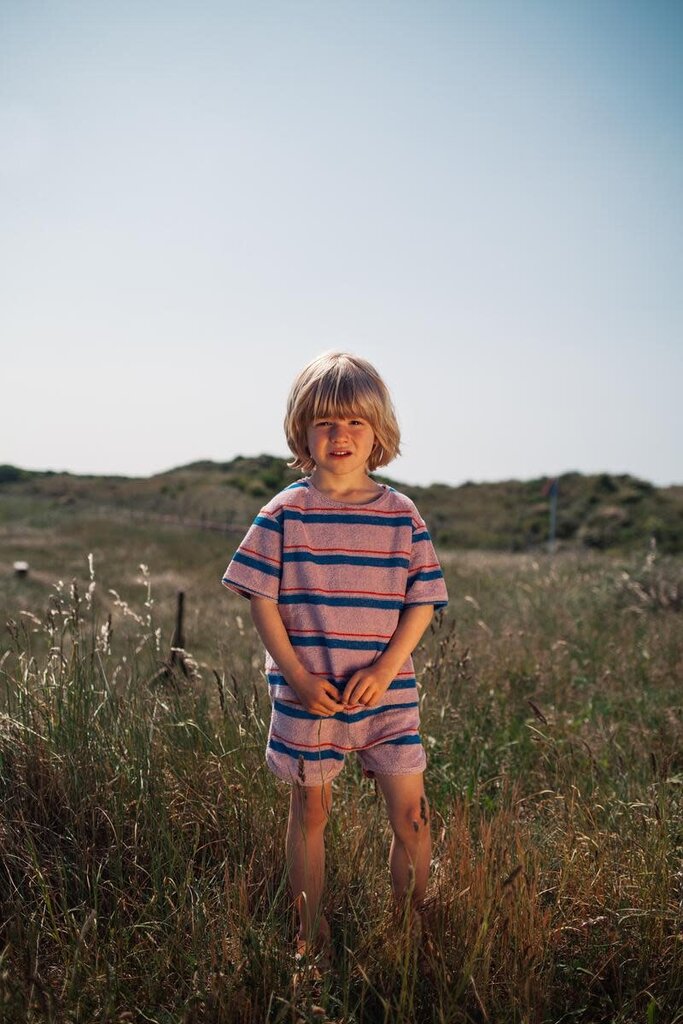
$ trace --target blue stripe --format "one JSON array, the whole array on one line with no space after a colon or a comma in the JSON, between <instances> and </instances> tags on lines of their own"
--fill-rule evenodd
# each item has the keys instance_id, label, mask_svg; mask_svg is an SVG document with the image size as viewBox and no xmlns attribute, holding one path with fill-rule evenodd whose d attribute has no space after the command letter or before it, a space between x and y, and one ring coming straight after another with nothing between
<instances>
[{"instance_id":1,"label":"blue stripe","mask_svg":"<svg viewBox=\"0 0 683 1024\"><path fill-rule=\"evenodd\" d=\"M416 688L416 680L414 676L402 679L394 679L387 690L398 690ZM267 673L268 682L270 686L283 686L291 689L282 675L277 673ZM327 681L331 682L341 693L343 691L350 676L343 677L339 678L327 676Z\"/></svg>"},{"instance_id":2,"label":"blue stripe","mask_svg":"<svg viewBox=\"0 0 683 1024\"><path fill-rule=\"evenodd\" d=\"M245 555L241 551L237 551L233 557L233 561L243 564L248 567L262 572L279 579L281 574L280 569L249 556Z\"/></svg>"},{"instance_id":3,"label":"blue stripe","mask_svg":"<svg viewBox=\"0 0 683 1024\"><path fill-rule=\"evenodd\" d=\"M424 541L429 541L431 540L429 532L426 530L419 532L414 532L412 538L414 543Z\"/></svg>"},{"instance_id":4,"label":"blue stripe","mask_svg":"<svg viewBox=\"0 0 683 1024\"><path fill-rule=\"evenodd\" d=\"M226 576L222 580L223 584L243 595L251 595L259 597L264 597L275 602L276 598L273 595L262 590L240 582L236 583Z\"/></svg>"},{"instance_id":5,"label":"blue stripe","mask_svg":"<svg viewBox=\"0 0 683 1024\"><path fill-rule=\"evenodd\" d=\"M409 586L418 581L424 581L424 582L443 578L442 570L421 571L408 578L408 584Z\"/></svg>"},{"instance_id":6,"label":"blue stripe","mask_svg":"<svg viewBox=\"0 0 683 1024\"><path fill-rule=\"evenodd\" d=\"M402 610L404 603L401 599L385 599L363 598L351 596L347 597L336 597L303 593L299 594L280 596L279 605L298 605L303 604L344 607L360 607L393 610Z\"/></svg>"},{"instance_id":7,"label":"blue stripe","mask_svg":"<svg viewBox=\"0 0 683 1024\"><path fill-rule=\"evenodd\" d=\"M284 507L283 512L283 518L309 523L338 523L372 525L392 527L412 527L412 520L411 516L398 515L387 517L375 516L368 514L344 513L327 513L321 514L297 510Z\"/></svg>"},{"instance_id":8,"label":"blue stripe","mask_svg":"<svg viewBox=\"0 0 683 1024\"><path fill-rule=\"evenodd\" d=\"M424 600L414 600L416 601L408 600L406 602L405 607L413 607L423 605L431 605L436 610L447 607L448 601L445 600L439 601L432 599L426 599Z\"/></svg>"},{"instance_id":9,"label":"blue stripe","mask_svg":"<svg viewBox=\"0 0 683 1024\"><path fill-rule=\"evenodd\" d=\"M325 759L331 759L339 761L344 761L344 755L336 750L326 749L320 749L314 752L304 750L300 750L287 746L279 741L272 738L269 741L269 747L276 751L287 755L298 761L301 758L308 761L319 761Z\"/></svg>"},{"instance_id":10,"label":"blue stripe","mask_svg":"<svg viewBox=\"0 0 683 1024\"><path fill-rule=\"evenodd\" d=\"M395 739L384 741L388 745L400 745L419 744L421 741L419 734L409 734L411 735L402 736Z\"/></svg>"},{"instance_id":11,"label":"blue stripe","mask_svg":"<svg viewBox=\"0 0 683 1024\"><path fill-rule=\"evenodd\" d=\"M283 529L279 523L265 516L258 514L254 521L254 525L258 525L262 528L281 534Z\"/></svg>"},{"instance_id":12,"label":"blue stripe","mask_svg":"<svg viewBox=\"0 0 683 1024\"><path fill-rule=\"evenodd\" d=\"M387 646L387 642L382 640L349 640L330 638L323 636L299 636L293 635L289 638L293 647L321 647L331 649L368 650L384 651Z\"/></svg>"},{"instance_id":13,"label":"blue stripe","mask_svg":"<svg viewBox=\"0 0 683 1024\"><path fill-rule=\"evenodd\" d=\"M373 717L384 712L402 709L418 707L418 701L385 705L356 712L338 712L328 716L324 716L309 712L302 708L285 703L276 699L274 703L275 708L285 715L290 717L308 720L335 720L347 723L354 723L369 717Z\"/></svg>"},{"instance_id":14,"label":"blue stripe","mask_svg":"<svg viewBox=\"0 0 683 1024\"><path fill-rule=\"evenodd\" d=\"M297 481L287 486L284 490L289 491L287 490L301 489L299 488L308 489L309 484L305 481Z\"/></svg>"},{"instance_id":15,"label":"blue stripe","mask_svg":"<svg viewBox=\"0 0 683 1024\"><path fill-rule=\"evenodd\" d=\"M309 562L320 565L354 565L370 567L392 567L409 568L409 559L402 557L378 557L358 556L342 554L320 555L304 551L284 552L283 562Z\"/></svg>"}]
</instances>

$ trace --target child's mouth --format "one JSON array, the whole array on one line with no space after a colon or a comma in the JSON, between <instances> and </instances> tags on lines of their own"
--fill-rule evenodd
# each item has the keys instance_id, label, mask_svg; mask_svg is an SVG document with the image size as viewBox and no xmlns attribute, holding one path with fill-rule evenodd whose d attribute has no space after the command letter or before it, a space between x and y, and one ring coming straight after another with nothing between
<instances>
[{"instance_id":1,"label":"child's mouth","mask_svg":"<svg viewBox=\"0 0 683 1024\"><path fill-rule=\"evenodd\" d=\"M349 451L336 451L330 453L332 457L336 458L340 458L348 456L351 454Z\"/></svg>"}]
</instances>

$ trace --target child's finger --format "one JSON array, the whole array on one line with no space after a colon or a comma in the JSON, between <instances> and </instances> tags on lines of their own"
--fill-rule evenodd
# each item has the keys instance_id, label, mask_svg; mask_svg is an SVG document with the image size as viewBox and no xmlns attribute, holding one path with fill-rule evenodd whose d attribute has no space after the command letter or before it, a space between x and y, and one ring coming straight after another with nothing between
<instances>
[{"instance_id":1,"label":"child's finger","mask_svg":"<svg viewBox=\"0 0 683 1024\"><path fill-rule=\"evenodd\" d=\"M360 672L355 672L347 682L341 698L343 704L353 703L352 698L357 685L362 677L360 677Z\"/></svg>"},{"instance_id":2,"label":"child's finger","mask_svg":"<svg viewBox=\"0 0 683 1024\"><path fill-rule=\"evenodd\" d=\"M336 705L323 695L316 701L310 705L308 709L311 713L325 717L329 717L339 710L339 706Z\"/></svg>"},{"instance_id":3,"label":"child's finger","mask_svg":"<svg viewBox=\"0 0 683 1024\"><path fill-rule=\"evenodd\" d=\"M342 702L337 689L329 682L323 686L323 694L332 701L334 705L339 706Z\"/></svg>"},{"instance_id":4,"label":"child's finger","mask_svg":"<svg viewBox=\"0 0 683 1024\"><path fill-rule=\"evenodd\" d=\"M333 714L340 710L342 704L339 698L338 691L328 682L327 687L323 688L319 703L325 708L325 713L329 714Z\"/></svg>"},{"instance_id":5,"label":"child's finger","mask_svg":"<svg viewBox=\"0 0 683 1024\"><path fill-rule=\"evenodd\" d=\"M367 701L370 689L370 685L368 683L361 679L357 684L349 698L347 703L352 704L367 704Z\"/></svg>"}]
</instances>

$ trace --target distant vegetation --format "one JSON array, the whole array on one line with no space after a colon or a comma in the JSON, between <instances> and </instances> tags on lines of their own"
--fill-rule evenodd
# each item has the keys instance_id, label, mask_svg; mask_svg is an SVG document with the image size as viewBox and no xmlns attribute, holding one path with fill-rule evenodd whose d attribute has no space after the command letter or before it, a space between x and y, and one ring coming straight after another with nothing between
<instances>
[{"instance_id":1,"label":"distant vegetation","mask_svg":"<svg viewBox=\"0 0 683 1024\"><path fill-rule=\"evenodd\" d=\"M629 475L585 475L573 472L560 475L556 538L565 546L626 550L641 547L654 537L660 550L669 554L683 551L683 487L659 488ZM423 488L406 488L429 520L431 530L438 544L447 547L520 551L529 550L547 541L549 526L549 499L543 495L545 479L523 481L514 480L487 484L468 483L456 488L440 485Z\"/></svg>"},{"instance_id":2,"label":"distant vegetation","mask_svg":"<svg viewBox=\"0 0 683 1024\"><path fill-rule=\"evenodd\" d=\"M163 515L213 526L244 527L268 498L301 474L288 468L285 460L268 455L249 458L239 456L227 462L200 461L146 478L87 476L50 472L32 472L8 465L0 466L0 522L22 518L29 525L56 525L75 505L80 511L121 512L142 518ZM663 489L629 475L588 475L572 472L559 476L557 535L560 546L622 551L645 548L653 537L660 551L668 555L683 552L683 485ZM416 500L439 547L528 552L547 543L550 501L544 494L545 479L466 484L456 487L438 483L427 487L413 486L379 476Z\"/></svg>"}]
</instances>

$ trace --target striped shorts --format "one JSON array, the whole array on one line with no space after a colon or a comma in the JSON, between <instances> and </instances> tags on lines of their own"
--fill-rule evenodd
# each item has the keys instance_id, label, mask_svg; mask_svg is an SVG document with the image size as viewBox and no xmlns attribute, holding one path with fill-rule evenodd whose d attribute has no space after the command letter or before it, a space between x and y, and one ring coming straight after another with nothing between
<instances>
[{"instance_id":1,"label":"striped shorts","mask_svg":"<svg viewBox=\"0 0 683 1024\"><path fill-rule=\"evenodd\" d=\"M413 700L396 702L394 693L389 689L377 707L368 709L361 704L329 716L318 716L307 712L299 702L274 698L265 761L272 772L282 780L307 786L319 786L331 781L341 772L346 754L355 752L359 758L366 776L418 774L426 769L426 754L420 738L417 691L415 687Z\"/></svg>"}]
</instances>

